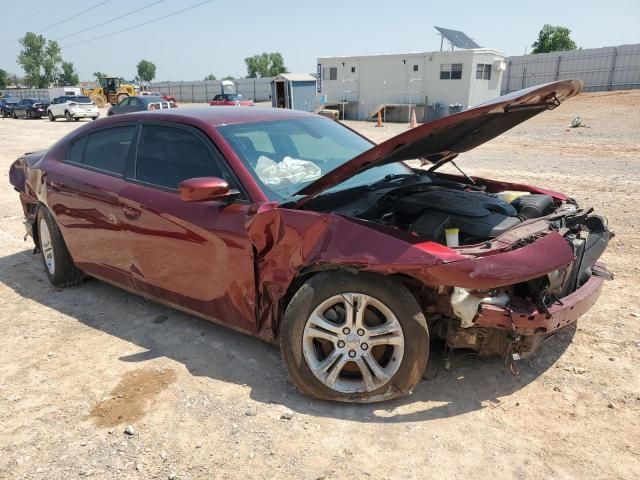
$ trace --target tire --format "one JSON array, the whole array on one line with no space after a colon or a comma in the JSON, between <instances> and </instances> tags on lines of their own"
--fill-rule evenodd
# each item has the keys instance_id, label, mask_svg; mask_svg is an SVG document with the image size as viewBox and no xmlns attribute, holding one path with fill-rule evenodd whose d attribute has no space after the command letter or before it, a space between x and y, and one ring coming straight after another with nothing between
<instances>
[{"instance_id":1,"label":"tire","mask_svg":"<svg viewBox=\"0 0 640 480\"><path fill-rule=\"evenodd\" d=\"M38 231L39 246L45 271L49 280L54 286L61 287L65 287L75 285L81 283L82 279L82 273L75 267L61 233L53 217L46 207L40 206L36 219Z\"/></svg>"},{"instance_id":2,"label":"tire","mask_svg":"<svg viewBox=\"0 0 640 480\"><path fill-rule=\"evenodd\" d=\"M94 121L98 119L100 117L91 117L91 120Z\"/></svg>"},{"instance_id":3,"label":"tire","mask_svg":"<svg viewBox=\"0 0 640 480\"><path fill-rule=\"evenodd\" d=\"M11 112L11 116L13 119L17 119L18 117L15 111L13 109Z\"/></svg>"},{"instance_id":4,"label":"tire","mask_svg":"<svg viewBox=\"0 0 640 480\"><path fill-rule=\"evenodd\" d=\"M51 111L48 112L48 117L51 122L55 122L56 121L56 117L53 115Z\"/></svg>"},{"instance_id":5,"label":"tire","mask_svg":"<svg viewBox=\"0 0 640 480\"><path fill-rule=\"evenodd\" d=\"M77 122L81 119L79 117L75 117L72 119L76 122Z\"/></svg>"},{"instance_id":6,"label":"tire","mask_svg":"<svg viewBox=\"0 0 640 480\"><path fill-rule=\"evenodd\" d=\"M26 113L26 117L27 119L31 119L33 118L32 115L31 111L27 110Z\"/></svg>"},{"instance_id":7,"label":"tire","mask_svg":"<svg viewBox=\"0 0 640 480\"><path fill-rule=\"evenodd\" d=\"M425 318L416 300L404 286L383 276L367 273L354 274L337 271L321 272L312 277L295 293L286 310L280 330L281 352L291 380L300 391L315 398L334 401L366 403L384 401L411 393L422 377L429 354L429 333ZM346 327L348 306L356 303L365 304L363 322L357 323L355 314L350 329ZM387 333L383 336L379 330L385 326Z\"/></svg>"},{"instance_id":8,"label":"tire","mask_svg":"<svg viewBox=\"0 0 640 480\"><path fill-rule=\"evenodd\" d=\"M65 111L65 118L67 122L70 122L72 119L72 117L69 111Z\"/></svg>"}]
</instances>

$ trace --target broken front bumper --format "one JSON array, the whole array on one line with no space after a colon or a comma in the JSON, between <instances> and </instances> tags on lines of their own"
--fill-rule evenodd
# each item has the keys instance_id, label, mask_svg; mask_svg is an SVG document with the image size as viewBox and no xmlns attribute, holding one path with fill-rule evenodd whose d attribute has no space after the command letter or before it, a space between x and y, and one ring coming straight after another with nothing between
<instances>
[{"instance_id":1,"label":"broken front bumper","mask_svg":"<svg viewBox=\"0 0 640 480\"><path fill-rule=\"evenodd\" d=\"M533 303L512 301L508 307L503 307L491 305L481 305L479 313L473 323L477 326L503 329L515 332L523 336L528 335L551 333L574 322L591 308L600 295L604 281L611 277L604 264L598 263L593 266L593 275L578 289L560 300L548 308L550 315L540 311Z\"/></svg>"}]
</instances>

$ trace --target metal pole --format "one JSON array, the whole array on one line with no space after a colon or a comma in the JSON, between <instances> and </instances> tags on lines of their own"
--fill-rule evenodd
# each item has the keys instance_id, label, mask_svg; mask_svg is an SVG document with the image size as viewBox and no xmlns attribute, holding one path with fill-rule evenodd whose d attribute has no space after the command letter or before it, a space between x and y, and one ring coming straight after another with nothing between
<instances>
[{"instance_id":1,"label":"metal pole","mask_svg":"<svg viewBox=\"0 0 640 480\"><path fill-rule=\"evenodd\" d=\"M559 77L560 66L561 60L561 55L558 55L557 64L556 66L555 79L557 81Z\"/></svg>"},{"instance_id":2,"label":"metal pole","mask_svg":"<svg viewBox=\"0 0 640 480\"><path fill-rule=\"evenodd\" d=\"M521 88L523 89L525 88L526 70L526 63L523 67L522 83Z\"/></svg>"},{"instance_id":3,"label":"metal pole","mask_svg":"<svg viewBox=\"0 0 640 480\"><path fill-rule=\"evenodd\" d=\"M608 90L610 91L612 90L614 75L615 70L618 51L616 47L614 50L614 54L612 60L609 83Z\"/></svg>"},{"instance_id":4,"label":"metal pole","mask_svg":"<svg viewBox=\"0 0 640 480\"><path fill-rule=\"evenodd\" d=\"M383 123L386 123L386 80L384 80L383 83Z\"/></svg>"},{"instance_id":5,"label":"metal pole","mask_svg":"<svg viewBox=\"0 0 640 480\"><path fill-rule=\"evenodd\" d=\"M205 102L207 102L209 97L208 94L208 85L206 81L205 82Z\"/></svg>"},{"instance_id":6,"label":"metal pole","mask_svg":"<svg viewBox=\"0 0 640 480\"><path fill-rule=\"evenodd\" d=\"M192 103L195 103L194 86L193 82L191 85L192 101Z\"/></svg>"}]
</instances>

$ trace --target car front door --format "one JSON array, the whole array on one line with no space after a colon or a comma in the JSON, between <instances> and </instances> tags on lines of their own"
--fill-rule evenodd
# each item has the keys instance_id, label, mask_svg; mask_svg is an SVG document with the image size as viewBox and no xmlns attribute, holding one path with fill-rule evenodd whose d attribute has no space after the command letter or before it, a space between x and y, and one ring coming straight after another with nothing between
<instances>
[{"instance_id":1,"label":"car front door","mask_svg":"<svg viewBox=\"0 0 640 480\"><path fill-rule=\"evenodd\" d=\"M89 274L128 288L132 288L126 239L123 232L124 213L119 200L119 192L125 185L124 174L125 166L133 155L139 128L136 123L112 125L75 139L68 148L63 161L51 162L46 175L48 205L55 217L74 261L79 268Z\"/></svg>"},{"instance_id":2,"label":"car front door","mask_svg":"<svg viewBox=\"0 0 640 480\"><path fill-rule=\"evenodd\" d=\"M16 115L16 116L21 117L26 116L26 113L27 107L31 105L31 101L26 99L22 99L14 108L14 111Z\"/></svg>"},{"instance_id":3,"label":"car front door","mask_svg":"<svg viewBox=\"0 0 640 480\"><path fill-rule=\"evenodd\" d=\"M180 181L190 178L211 176L225 178L233 188L239 185L226 163L209 138L196 129L176 124L146 123L142 125L134 169L128 172L129 183L120 193L123 210L126 216L125 232L131 257L131 275L136 289L142 293L182 308L228 324L245 331L255 332L257 328L255 317L255 283L252 245L245 228L245 223L250 204L242 195L231 201L209 201L186 203L178 196L177 188Z\"/></svg>"}]
</instances>

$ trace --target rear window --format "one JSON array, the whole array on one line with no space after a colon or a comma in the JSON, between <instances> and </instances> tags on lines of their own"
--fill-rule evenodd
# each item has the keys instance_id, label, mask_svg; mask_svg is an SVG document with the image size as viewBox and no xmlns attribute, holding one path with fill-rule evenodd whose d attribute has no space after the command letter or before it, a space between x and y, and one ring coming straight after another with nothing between
<instances>
[{"instance_id":1,"label":"rear window","mask_svg":"<svg viewBox=\"0 0 640 480\"><path fill-rule=\"evenodd\" d=\"M68 161L80 164L107 172L122 175L126 164L131 144L134 138L137 126L132 125L117 127L107 129L96 132L80 139L73 143L70 150Z\"/></svg>"},{"instance_id":2,"label":"rear window","mask_svg":"<svg viewBox=\"0 0 640 480\"><path fill-rule=\"evenodd\" d=\"M68 97L68 100L80 103L90 103L93 101L87 96L71 96L73 97Z\"/></svg>"}]
</instances>

